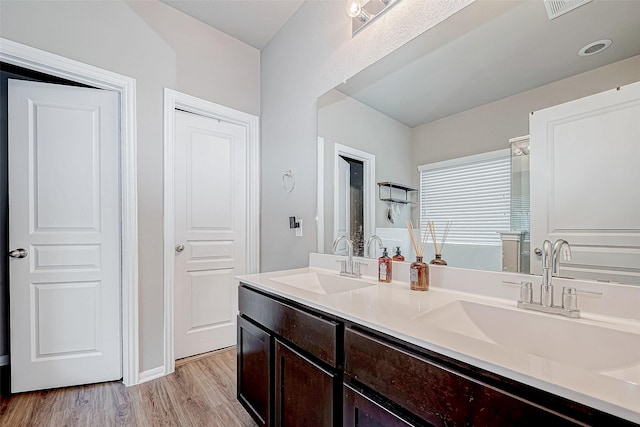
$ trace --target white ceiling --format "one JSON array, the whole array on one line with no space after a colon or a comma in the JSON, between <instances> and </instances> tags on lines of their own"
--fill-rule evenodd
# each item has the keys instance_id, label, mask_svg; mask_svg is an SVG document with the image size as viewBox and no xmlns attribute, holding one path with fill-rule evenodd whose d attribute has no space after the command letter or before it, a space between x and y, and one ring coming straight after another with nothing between
<instances>
[{"instance_id":1,"label":"white ceiling","mask_svg":"<svg viewBox=\"0 0 640 427\"><path fill-rule=\"evenodd\" d=\"M188 15L245 43L258 49L262 49L299 7L305 0L159 0L164 3Z\"/></svg>"},{"instance_id":2,"label":"white ceiling","mask_svg":"<svg viewBox=\"0 0 640 427\"><path fill-rule=\"evenodd\" d=\"M549 20L542 0L521 1L503 0L479 0L338 86L338 90L411 127L423 124L614 62L640 54L640 0L595 0L553 20ZM605 38L613 39L613 44L605 51L589 57L580 57L577 53L585 44Z\"/></svg>"}]
</instances>

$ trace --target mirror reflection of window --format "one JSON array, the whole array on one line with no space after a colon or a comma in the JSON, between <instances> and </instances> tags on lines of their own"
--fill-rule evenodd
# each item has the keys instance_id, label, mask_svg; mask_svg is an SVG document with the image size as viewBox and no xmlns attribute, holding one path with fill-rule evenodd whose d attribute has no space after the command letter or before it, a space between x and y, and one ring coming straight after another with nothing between
<instances>
[{"instance_id":1,"label":"mirror reflection of window","mask_svg":"<svg viewBox=\"0 0 640 427\"><path fill-rule=\"evenodd\" d=\"M497 271L502 271L501 239L496 230L508 230L510 226L510 195L511 187L510 150L499 150L491 152L444 161L420 166L420 225L426 225L428 220L434 221L437 230L444 230L448 221L452 222L443 251L443 256L450 266ZM436 254L425 254L426 260Z\"/></svg>"}]
</instances>

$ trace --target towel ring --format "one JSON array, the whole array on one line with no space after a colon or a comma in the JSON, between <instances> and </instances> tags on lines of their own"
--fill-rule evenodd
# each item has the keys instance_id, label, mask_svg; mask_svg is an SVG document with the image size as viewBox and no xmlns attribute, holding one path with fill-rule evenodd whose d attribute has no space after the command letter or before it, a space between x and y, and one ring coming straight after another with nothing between
<instances>
[{"instance_id":1,"label":"towel ring","mask_svg":"<svg viewBox=\"0 0 640 427\"><path fill-rule=\"evenodd\" d=\"M291 170L288 170L283 174L282 179L282 186L284 190L288 192L292 192L294 190L295 186L295 178L294 178Z\"/></svg>"}]
</instances>

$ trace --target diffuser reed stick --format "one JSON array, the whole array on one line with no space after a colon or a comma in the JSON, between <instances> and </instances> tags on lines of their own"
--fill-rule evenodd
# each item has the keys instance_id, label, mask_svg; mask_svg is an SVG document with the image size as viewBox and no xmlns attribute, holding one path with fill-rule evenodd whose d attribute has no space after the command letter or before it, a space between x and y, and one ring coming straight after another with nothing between
<instances>
[{"instance_id":1,"label":"diffuser reed stick","mask_svg":"<svg viewBox=\"0 0 640 427\"><path fill-rule=\"evenodd\" d=\"M414 230L414 226L411 220L406 220L405 224L406 224L415 253L417 257L422 257L428 238L426 231L420 235L420 240L419 238L420 245L418 245Z\"/></svg>"},{"instance_id":2,"label":"diffuser reed stick","mask_svg":"<svg viewBox=\"0 0 640 427\"><path fill-rule=\"evenodd\" d=\"M433 221L429 220L427 222L428 227L432 240L432 241L434 248L434 253L439 253L438 250L436 239L435 229L435 225Z\"/></svg>"},{"instance_id":3,"label":"diffuser reed stick","mask_svg":"<svg viewBox=\"0 0 640 427\"><path fill-rule=\"evenodd\" d=\"M434 248L434 252L437 254L441 254L447 237L450 229L451 222L448 220L442 237L442 241L438 247L435 226L435 222L430 220L427 221L429 231L430 233Z\"/></svg>"},{"instance_id":4,"label":"diffuser reed stick","mask_svg":"<svg viewBox=\"0 0 640 427\"><path fill-rule=\"evenodd\" d=\"M440 249L439 249L438 253L441 254L447 237L448 235L451 223L452 222L448 221L443 234L442 241L440 245Z\"/></svg>"}]
</instances>

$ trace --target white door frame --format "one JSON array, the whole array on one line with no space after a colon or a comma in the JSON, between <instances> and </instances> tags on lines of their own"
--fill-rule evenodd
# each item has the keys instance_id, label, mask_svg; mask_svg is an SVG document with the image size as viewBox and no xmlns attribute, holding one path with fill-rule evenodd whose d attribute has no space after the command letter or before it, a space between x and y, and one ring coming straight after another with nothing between
<instances>
[{"instance_id":1,"label":"white door frame","mask_svg":"<svg viewBox=\"0 0 640 427\"><path fill-rule=\"evenodd\" d=\"M316 173L317 180L317 212L316 216L317 230L317 253L325 253L325 248L324 235L325 231L324 220L324 153L325 145L323 137L317 136L317 175Z\"/></svg>"},{"instance_id":2,"label":"white door frame","mask_svg":"<svg viewBox=\"0 0 640 427\"><path fill-rule=\"evenodd\" d=\"M123 352L122 357L123 383L128 386L137 384L139 380L138 296L138 254L136 136L136 83L135 79L108 71L9 40L0 37L0 61L32 70L99 88L118 92L120 99L120 159L121 179L120 183L121 211L121 293L122 315L121 320Z\"/></svg>"},{"instance_id":3,"label":"white door frame","mask_svg":"<svg viewBox=\"0 0 640 427\"><path fill-rule=\"evenodd\" d=\"M176 108L192 113L240 125L246 129L247 137L247 183L248 187L246 203L247 208L246 235L246 274L257 273L259 266L259 176L259 156L258 117L220 105L189 95L165 88L164 97L164 260L164 375L175 371L175 360L173 343L174 325L174 264L175 260L174 187L174 133Z\"/></svg>"}]
</instances>

